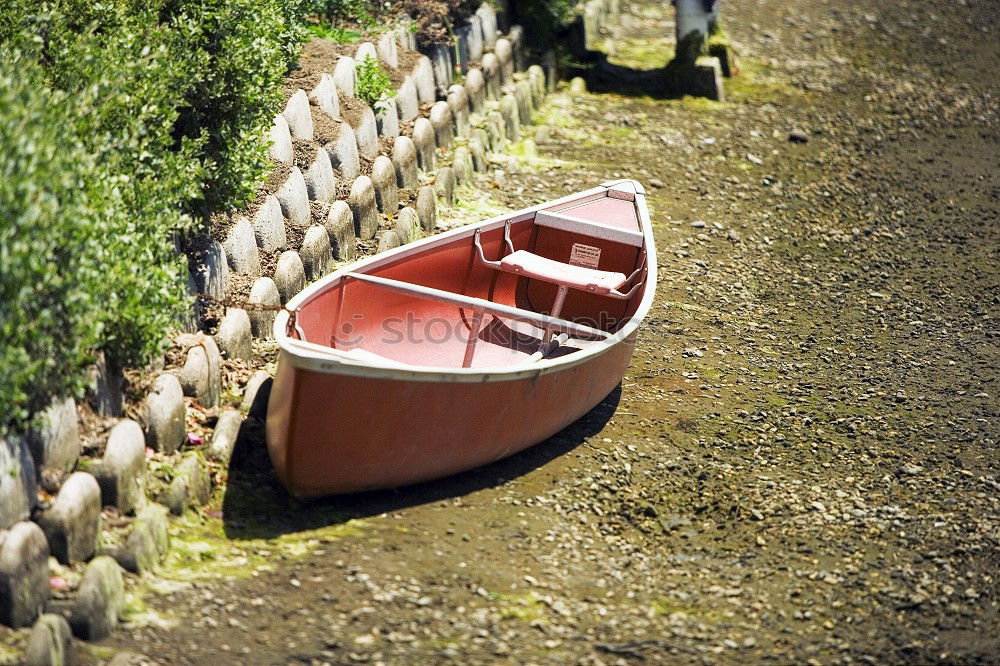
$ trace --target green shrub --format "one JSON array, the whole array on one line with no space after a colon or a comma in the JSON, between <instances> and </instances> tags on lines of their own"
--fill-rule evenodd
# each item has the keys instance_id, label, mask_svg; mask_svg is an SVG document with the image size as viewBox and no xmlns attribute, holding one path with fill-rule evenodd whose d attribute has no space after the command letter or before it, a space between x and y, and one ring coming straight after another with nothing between
<instances>
[{"instance_id":1,"label":"green shrub","mask_svg":"<svg viewBox=\"0 0 1000 666\"><path fill-rule=\"evenodd\" d=\"M312 34L322 38L329 39L338 43L354 43L360 41L362 35L360 31L335 26L329 23L323 22L310 24L308 29Z\"/></svg>"},{"instance_id":2,"label":"green shrub","mask_svg":"<svg viewBox=\"0 0 1000 666\"><path fill-rule=\"evenodd\" d=\"M383 95L393 95L391 80L375 58L368 56L358 66L355 92L357 97L365 102L370 106L374 108Z\"/></svg>"},{"instance_id":3,"label":"green shrub","mask_svg":"<svg viewBox=\"0 0 1000 666\"><path fill-rule=\"evenodd\" d=\"M265 176L269 163L265 138L279 106L283 79L289 64L296 59L299 45L307 33L294 10L296 3L279 0L174 0L161 11L173 30L184 32L186 48L200 54L175 130L179 136L206 140L201 160L206 172L200 198L191 210L203 216L219 210L231 210L247 202Z\"/></svg>"},{"instance_id":4,"label":"green shrub","mask_svg":"<svg viewBox=\"0 0 1000 666\"><path fill-rule=\"evenodd\" d=\"M119 217L124 208L120 195L102 178L96 157L82 145L66 138L67 115L73 116L74 100L67 94L46 89L36 64L22 53L0 47L0 291L0 434L10 422L20 422L43 405L51 394L78 389L81 378L79 370L101 338L108 278L101 270L107 263L104 233L106 219Z\"/></svg>"},{"instance_id":5,"label":"green shrub","mask_svg":"<svg viewBox=\"0 0 1000 666\"><path fill-rule=\"evenodd\" d=\"M14 0L0 10L0 166L0 431L25 419L52 395L77 389L90 354L102 349L114 363L141 364L162 349L164 337L188 305L185 264L175 249L181 236L205 221L209 213L245 204L262 180L268 163L265 136L280 105L282 78L305 33L299 3L276 0L111 0L99 4L76 0L45 4Z\"/></svg>"},{"instance_id":6,"label":"green shrub","mask_svg":"<svg viewBox=\"0 0 1000 666\"><path fill-rule=\"evenodd\" d=\"M347 22L354 22L366 28L371 28L377 26L381 3L376 0L305 0L303 10L307 13L330 25Z\"/></svg>"}]
</instances>

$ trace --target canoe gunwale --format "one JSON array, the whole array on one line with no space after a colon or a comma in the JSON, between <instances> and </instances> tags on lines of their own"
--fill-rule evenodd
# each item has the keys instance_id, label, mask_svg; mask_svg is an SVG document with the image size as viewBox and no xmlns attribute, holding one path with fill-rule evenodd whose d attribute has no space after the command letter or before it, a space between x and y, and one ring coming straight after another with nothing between
<instances>
[{"instance_id":1,"label":"canoe gunwale","mask_svg":"<svg viewBox=\"0 0 1000 666\"><path fill-rule=\"evenodd\" d=\"M641 184L632 180L617 180L555 200L467 225L402 246L374 258L363 258L336 270L294 296L276 317L273 329L274 337L282 352L282 360L299 369L332 374L413 381L472 383L517 380L565 370L591 361L621 344L633 344L639 326L651 307L655 293L657 265L651 225L645 201L645 191ZM647 271L642 299L634 314L614 333L604 340L589 344L578 352L559 357L504 366L471 368L413 365L386 358L355 358L341 350L287 336L289 312L301 309L335 282L360 269L372 269L394 262L401 256L445 244L471 233L476 229L487 231L502 227L506 222L516 223L533 218L538 211L605 193L617 185L624 185L634 192L639 221L645 241Z\"/></svg>"}]
</instances>

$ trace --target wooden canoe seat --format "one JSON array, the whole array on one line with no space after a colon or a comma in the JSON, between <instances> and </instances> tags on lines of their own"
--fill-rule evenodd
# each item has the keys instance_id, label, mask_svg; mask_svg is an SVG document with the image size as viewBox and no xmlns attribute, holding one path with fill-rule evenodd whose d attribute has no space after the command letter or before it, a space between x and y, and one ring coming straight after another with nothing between
<instances>
[{"instance_id":1,"label":"wooden canoe seat","mask_svg":"<svg viewBox=\"0 0 1000 666\"><path fill-rule=\"evenodd\" d=\"M602 295L606 295L619 288L628 280L624 273L597 270L565 263L546 258L524 250L518 250L500 259L500 267L502 271L516 274Z\"/></svg>"}]
</instances>

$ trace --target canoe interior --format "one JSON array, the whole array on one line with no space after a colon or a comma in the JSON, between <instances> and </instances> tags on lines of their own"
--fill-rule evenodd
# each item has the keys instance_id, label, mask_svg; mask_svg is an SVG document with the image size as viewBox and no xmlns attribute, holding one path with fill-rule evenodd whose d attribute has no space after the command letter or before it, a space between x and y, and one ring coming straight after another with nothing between
<instances>
[{"instance_id":1,"label":"canoe interior","mask_svg":"<svg viewBox=\"0 0 1000 666\"><path fill-rule=\"evenodd\" d=\"M298 323L306 341L348 352L354 349L360 358L373 354L406 365L462 368L474 313L467 307L394 291L349 277L341 277L298 308ZM512 222L508 230L514 248L557 261L581 266L581 251L591 268L631 275L644 264L643 230L635 201L613 197L604 192L542 210L583 221L570 229L540 224L536 216ZM557 296L557 284L506 272L482 264L474 244L474 229L447 242L413 250L388 263L358 268L357 272L473 297L548 315ZM532 362L541 348L545 332L534 325L488 314L482 319L471 363L472 368L506 367ZM642 285L627 301L569 288L559 317L613 334L637 310L647 285ZM503 225L481 232L480 241L486 259L496 261L506 254ZM561 345L545 350L545 358L561 357L578 351L595 342L571 337ZM636 280L646 280L644 271Z\"/></svg>"}]
</instances>

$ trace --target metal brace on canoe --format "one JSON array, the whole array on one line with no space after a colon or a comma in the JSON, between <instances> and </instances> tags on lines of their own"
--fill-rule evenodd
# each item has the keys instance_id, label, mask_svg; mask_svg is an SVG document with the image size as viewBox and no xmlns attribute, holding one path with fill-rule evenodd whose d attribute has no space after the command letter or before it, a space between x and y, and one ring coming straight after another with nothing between
<instances>
[{"instance_id":1,"label":"metal brace on canoe","mask_svg":"<svg viewBox=\"0 0 1000 666\"><path fill-rule=\"evenodd\" d=\"M480 230L476 230L473 241L480 261L485 266L501 271L557 284L558 290L549 316L559 317L569 288L590 292L619 300L626 300L633 297L641 285L641 281L633 282L645 268L645 254L640 265L627 278L623 273L598 270L557 261L523 250L515 250L509 236L510 220L504 224L504 240L508 253L498 261L486 260L480 238ZM543 341L547 344L553 332L547 329ZM470 340L470 347L475 347L476 330ZM619 290L626 285L631 285L630 290L624 293ZM479 318L473 320L473 326L478 330Z\"/></svg>"}]
</instances>

